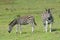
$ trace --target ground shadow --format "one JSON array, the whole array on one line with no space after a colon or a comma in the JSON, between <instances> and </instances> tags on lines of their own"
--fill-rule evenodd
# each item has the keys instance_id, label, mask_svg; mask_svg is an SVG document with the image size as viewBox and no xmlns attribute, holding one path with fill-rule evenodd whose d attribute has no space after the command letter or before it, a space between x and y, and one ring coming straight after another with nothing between
<instances>
[{"instance_id":1,"label":"ground shadow","mask_svg":"<svg viewBox=\"0 0 60 40\"><path fill-rule=\"evenodd\" d=\"M27 34L27 32L22 32L22 34Z\"/></svg>"},{"instance_id":2,"label":"ground shadow","mask_svg":"<svg viewBox=\"0 0 60 40\"><path fill-rule=\"evenodd\" d=\"M60 29L55 28L51 30L53 31L52 32L56 31L60 31Z\"/></svg>"}]
</instances>

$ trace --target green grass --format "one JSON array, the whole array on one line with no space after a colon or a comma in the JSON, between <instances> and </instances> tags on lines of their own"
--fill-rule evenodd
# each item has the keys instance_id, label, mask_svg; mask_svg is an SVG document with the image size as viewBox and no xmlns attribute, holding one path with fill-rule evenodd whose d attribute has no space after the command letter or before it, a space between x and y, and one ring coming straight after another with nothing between
<instances>
[{"instance_id":1,"label":"green grass","mask_svg":"<svg viewBox=\"0 0 60 40\"><path fill-rule=\"evenodd\" d=\"M0 40L60 40L60 16L59 18L60 12L60 0L15 0L11 1L13 0L9 1L6 1L2 0L1 2L0 0ZM20 34L18 34L20 33L16 34L16 26L15 26L10 34L8 32L8 26L9 28L8 24L15 18L16 18L16 15L22 15L20 16L27 15L33 15L34 16L36 20L37 26L35 26L35 30L33 34L31 31L31 29L30 25L22 25L23 29L22 32L24 33ZM54 14L52 14L54 18L54 24L52 25L52 29L56 29L57 30L50 33L49 30L47 33L43 32L43 27L41 15L42 13L45 9L46 8L52 8L52 13ZM7 10L7 8L8 8L8 9ZM28 26L29 26L29 27L28 28Z\"/></svg>"}]
</instances>

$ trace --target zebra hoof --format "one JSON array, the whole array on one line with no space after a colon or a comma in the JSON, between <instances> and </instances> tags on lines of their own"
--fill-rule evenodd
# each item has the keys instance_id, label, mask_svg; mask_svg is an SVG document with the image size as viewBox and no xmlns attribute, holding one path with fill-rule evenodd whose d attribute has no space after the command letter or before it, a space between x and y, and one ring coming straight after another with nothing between
<instances>
[{"instance_id":1,"label":"zebra hoof","mask_svg":"<svg viewBox=\"0 0 60 40\"><path fill-rule=\"evenodd\" d=\"M22 34L22 32L19 33Z\"/></svg>"}]
</instances>

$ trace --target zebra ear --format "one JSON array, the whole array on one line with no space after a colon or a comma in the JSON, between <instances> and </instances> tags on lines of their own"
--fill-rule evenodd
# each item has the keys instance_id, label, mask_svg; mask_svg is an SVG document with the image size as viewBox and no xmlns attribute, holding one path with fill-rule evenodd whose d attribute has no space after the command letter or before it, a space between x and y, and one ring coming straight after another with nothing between
<instances>
[{"instance_id":1,"label":"zebra ear","mask_svg":"<svg viewBox=\"0 0 60 40\"><path fill-rule=\"evenodd\" d=\"M17 15L17 17L20 17L20 15Z\"/></svg>"},{"instance_id":2,"label":"zebra ear","mask_svg":"<svg viewBox=\"0 0 60 40\"><path fill-rule=\"evenodd\" d=\"M47 11L47 8L44 9Z\"/></svg>"},{"instance_id":3,"label":"zebra ear","mask_svg":"<svg viewBox=\"0 0 60 40\"><path fill-rule=\"evenodd\" d=\"M51 8L52 11L54 8Z\"/></svg>"}]
</instances>

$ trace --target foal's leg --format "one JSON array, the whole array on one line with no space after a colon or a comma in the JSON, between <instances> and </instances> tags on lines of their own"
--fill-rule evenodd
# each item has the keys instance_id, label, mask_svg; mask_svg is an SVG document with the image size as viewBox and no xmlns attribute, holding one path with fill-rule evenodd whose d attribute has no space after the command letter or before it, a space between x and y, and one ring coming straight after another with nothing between
<instances>
[{"instance_id":1,"label":"foal's leg","mask_svg":"<svg viewBox=\"0 0 60 40\"><path fill-rule=\"evenodd\" d=\"M45 31L47 32L48 28L47 30L48 26L48 21L46 21Z\"/></svg>"},{"instance_id":2,"label":"foal's leg","mask_svg":"<svg viewBox=\"0 0 60 40\"><path fill-rule=\"evenodd\" d=\"M50 22L50 33L51 31L51 26L52 24Z\"/></svg>"},{"instance_id":3,"label":"foal's leg","mask_svg":"<svg viewBox=\"0 0 60 40\"><path fill-rule=\"evenodd\" d=\"M22 32L22 28L20 24L20 35Z\"/></svg>"}]
</instances>

